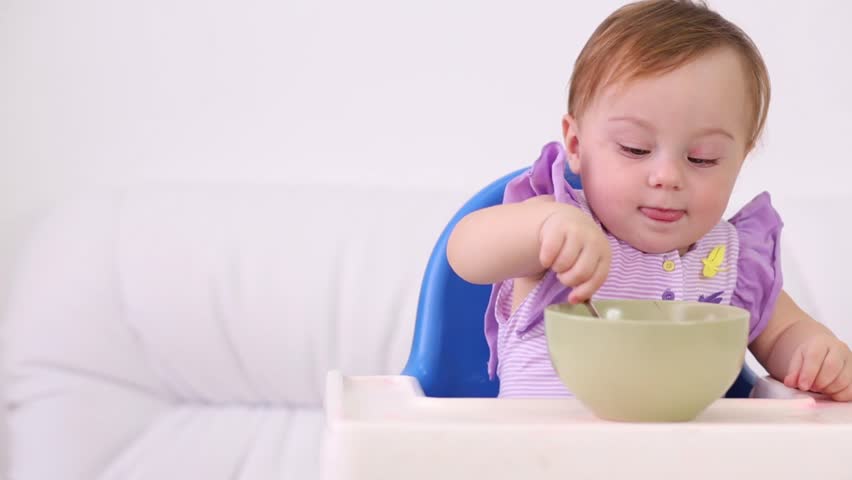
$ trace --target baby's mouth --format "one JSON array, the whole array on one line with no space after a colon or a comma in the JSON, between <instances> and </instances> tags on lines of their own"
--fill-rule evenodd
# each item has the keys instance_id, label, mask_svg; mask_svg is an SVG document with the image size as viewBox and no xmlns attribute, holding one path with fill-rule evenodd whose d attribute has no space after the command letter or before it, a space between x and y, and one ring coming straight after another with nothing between
<instances>
[{"instance_id":1,"label":"baby's mouth","mask_svg":"<svg viewBox=\"0 0 852 480\"><path fill-rule=\"evenodd\" d=\"M685 213L685 210L677 209L668 209L649 207L640 207L639 210L647 217L653 220L661 222L670 223L674 222L682 218Z\"/></svg>"}]
</instances>

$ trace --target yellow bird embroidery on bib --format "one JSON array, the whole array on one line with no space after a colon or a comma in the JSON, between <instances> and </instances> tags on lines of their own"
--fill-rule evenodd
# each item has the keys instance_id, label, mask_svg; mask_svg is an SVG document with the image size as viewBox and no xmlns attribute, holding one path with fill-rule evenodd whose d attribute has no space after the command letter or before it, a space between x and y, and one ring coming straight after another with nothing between
<instances>
[{"instance_id":1,"label":"yellow bird embroidery on bib","mask_svg":"<svg viewBox=\"0 0 852 480\"><path fill-rule=\"evenodd\" d=\"M712 249L706 258L702 259L704 266L702 272L703 276L709 278L716 276L718 272L728 270L725 268L720 268L724 260L726 248L724 245L719 245Z\"/></svg>"}]
</instances>

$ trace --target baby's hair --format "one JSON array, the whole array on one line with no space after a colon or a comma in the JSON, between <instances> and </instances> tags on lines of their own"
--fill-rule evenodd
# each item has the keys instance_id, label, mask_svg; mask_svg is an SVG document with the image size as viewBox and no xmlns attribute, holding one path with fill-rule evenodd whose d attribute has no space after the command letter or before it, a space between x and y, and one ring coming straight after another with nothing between
<instances>
[{"instance_id":1,"label":"baby's hair","mask_svg":"<svg viewBox=\"0 0 852 480\"><path fill-rule=\"evenodd\" d=\"M578 119L596 96L604 88L615 83L668 72L686 64L711 50L722 47L731 48L739 54L742 60L751 99L751 129L747 142L747 150L752 150L764 127L770 100L770 83L767 68L759 51L749 36L737 26L708 8L704 2L685 0L645 0L626 5L615 11L601 23L589 39L576 60L569 88L568 113Z\"/></svg>"}]
</instances>

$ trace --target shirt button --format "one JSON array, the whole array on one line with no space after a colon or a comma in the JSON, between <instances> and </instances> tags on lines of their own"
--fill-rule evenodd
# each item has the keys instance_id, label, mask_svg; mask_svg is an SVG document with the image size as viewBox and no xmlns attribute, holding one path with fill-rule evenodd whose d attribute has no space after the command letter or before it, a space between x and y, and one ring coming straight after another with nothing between
<instances>
[{"instance_id":1,"label":"shirt button","mask_svg":"<svg viewBox=\"0 0 852 480\"><path fill-rule=\"evenodd\" d=\"M676 266L675 262L671 260L665 260L662 265L664 271L669 272L671 272L675 270Z\"/></svg>"},{"instance_id":2,"label":"shirt button","mask_svg":"<svg viewBox=\"0 0 852 480\"><path fill-rule=\"evenodd\" d=\"M662 300L670 301L675 299L675 295L674 293L671 289L667 289L663 292L662 296Z\"/></svg>"}]
</instances>

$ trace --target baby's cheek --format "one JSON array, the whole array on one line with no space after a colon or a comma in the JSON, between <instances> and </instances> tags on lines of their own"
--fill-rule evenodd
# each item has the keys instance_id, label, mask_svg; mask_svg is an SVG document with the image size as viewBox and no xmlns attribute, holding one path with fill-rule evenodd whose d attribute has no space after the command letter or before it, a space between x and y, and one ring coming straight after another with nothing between
<instances>
[{"instance_id":1,"label":"baby's cheek","mask_svg":"<svg viewBox=\"0 0 852 480\"><path fill-rule=\"evenodd\" d=\"M703 211L707 214L721 216L723 214L729 200L730 192L725 185L709 185L700 192L702 193L693 199L692 206Z\"/></svg>"}]
</instances>

